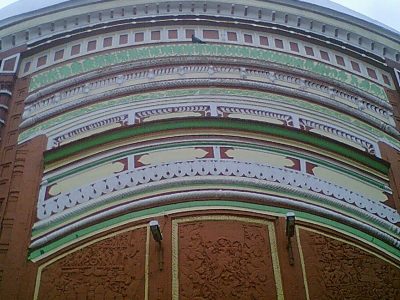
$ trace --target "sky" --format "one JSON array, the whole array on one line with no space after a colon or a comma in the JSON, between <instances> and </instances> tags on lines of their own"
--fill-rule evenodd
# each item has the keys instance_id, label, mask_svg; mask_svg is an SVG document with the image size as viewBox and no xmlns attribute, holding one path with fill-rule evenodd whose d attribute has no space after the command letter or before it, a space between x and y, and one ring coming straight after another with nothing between
<instances>
[{"instance_id":1,"label":"sky","mask_svg":"<svg viewBox=\"0 0 400 300\"><path fill-rule=\"evenodd\" d=\"M332 0L339 4L378 21L395 29L400 32L400 14L399 16L400 8L400 0Z\"/></svg>"},{"instance_id":2,"label":"sky","mask_svg":"<svg viewBox=\"0 0 400 300\"><path fill-rule=\"evenodd\" d=\"M378 21L395 29L400 32L400 0L332 0L335 2ZM17 1L18 0L0 0L0 8L4 7L8 5Z\"/></svg>"}]
</instances>

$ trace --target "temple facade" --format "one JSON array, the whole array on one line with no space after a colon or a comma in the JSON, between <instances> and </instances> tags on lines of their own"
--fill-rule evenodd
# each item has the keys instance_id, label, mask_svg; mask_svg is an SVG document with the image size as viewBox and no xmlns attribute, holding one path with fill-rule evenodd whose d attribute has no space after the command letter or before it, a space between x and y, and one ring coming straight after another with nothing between
<instances>
[{"instance_id":1,"label":"temple facade","mask_svg":"<svg viewBox=\"0 0 400 300\"><path fill-rule=\"evenodd\" d=\"M170 1L116 0L31 1L21 0L0 12L0 299L212 299L400 299L400 33L377 22L329 1L260 0L240 1Z\"/></svg>"}]
</instances>

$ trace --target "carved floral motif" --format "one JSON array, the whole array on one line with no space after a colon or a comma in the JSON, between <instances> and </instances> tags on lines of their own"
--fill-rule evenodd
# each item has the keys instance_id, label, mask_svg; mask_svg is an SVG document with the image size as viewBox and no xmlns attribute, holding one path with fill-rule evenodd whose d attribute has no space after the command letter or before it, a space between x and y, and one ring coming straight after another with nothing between
<instances>
[{"instance_id":1,"label":"carved floral motif","mask_svg":"<svg viewBox=\"0 0 400 300\"><path fill-rule=\"evenodd\" d=\"M301 230L301 238L304 256L310 299L327 299L331 300L342 299L400 299L400 269L381 259L353 245L313 232Z\"/></svg>"},{"instance_id":2,"label":"carved floral motif","mask_svg":"<svg viewBox=\"0 0 400 300\"><path fill-rule=\"evenodd\" d=\"M265 226L257 224L250 224L235 222L208 221L184 224L179 225L179 275L180 299L276 299L276 294L268 232Z\"/></svg>"},{"instance_id":3,"label":"carved floral motif","mask_svg":"<svg viewBox=\"0 0 400 300\"><path fill-rule=\"evenodd\" d=\"M145 274L144 270L145 258L146 229L138 229L133 231L120 234L116 236L98 242L72 253L66 256L44 268L42 272L39 294L39 299L138 299L142 300L144 297L144 290Z\"/></svg>"}]
</instances>

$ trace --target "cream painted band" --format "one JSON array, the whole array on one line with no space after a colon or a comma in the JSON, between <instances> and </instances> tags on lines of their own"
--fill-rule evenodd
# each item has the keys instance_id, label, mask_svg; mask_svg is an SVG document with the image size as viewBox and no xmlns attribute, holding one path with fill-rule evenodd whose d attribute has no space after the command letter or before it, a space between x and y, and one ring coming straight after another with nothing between
<instances>
[{"instance_id":1,"label":"cream painted band","mask_svg":"<svg viewBox=\"0 0 400 300\"><path fill-rule=\"evenodd\" d=\"M229 183L264 185L266 190L276 190L285 191L291 194L300 194L315 198L322 197L321 201L332 207L344 207L358 215L363 215L365 219L376 218L396 225L400 221L400 216L398 212L389 206L345 188L303 172L271 166L233 160L219 159L201 159L197 160L167 163L153 166L143 167L137 169L124 171L73 189L61 194L46 199L39 198L37 208L37 218L42 221L48 219L57 219L65 215L70 215L83 208L92 208L119 198L132 195L141 187L158 189L161 185L190 181L199 183L205 180L219 180Z\"/></svg>"},{"instance_id":2,"label":"cream painted band","mask_svg":"<svg viewBox=\"0 0 400 300\"><path fill-rule=\"evenodd\" d=\"M50 197L73 190L79 187L108 177L124 170L124 164L117 161L112 161L105 164L101 164L63 177L51 183L48 193ZM316 165L313 170L314 175L323 180L337 184L338 186L345 187L352 191L381 202L389 200L386 194L387 190L372 185L360 179L332 168ZM189 161L204 158L209 153L203 149L196 147L182 147L180 148L160 150L136 154L137 162L143 164L143 166L154 166L164 163ZM265 164L276 167L285 168L289 168L294 166L293 159L297 159L297 156L289 157L273 153L269 151L262 151L237 147L230 147L225 153L229 158L238 161ZM132 163L126 167L129 171L135 169ZM308 171L304 168L298 171L306 173ZM125 159L129 160L129 157L123 157L118 160ZM49 186L43 183L42 188ZM134 159L132 155L131 159Z\"/></svg>"},{"instance_id":3,"label":"cream painted band","mask_svg":"<svg viewBox=\"0 0 400 300\"><path fill-rule=\"evenodd\" d=\"M186 130L177 130L172 133L168 132L154 133L150 136L141 136L139 140L137 137L128 138L123 140L110 143L80 152L79 154L68 156L67 158L59 160L46 166L45 170L45 174L60 168L64 168L69 165L76 167L82 164L77 161L82 161L85 159L91 160L92 159L96 160L105 153L114 154L134 148L133 143L141 142L148 143L147 145L159 145L159 142L152 144L152 140L167 138L179 139L189 141L199 140L208 142L211 144L215 141L225 141L228 146L230 141L236 141L241 138L252 139L252 143L259 144L265 147L265 142L275 143L285 147L300 149L306 153L314 153L319 157L324 156L344 163L364 171L386 181L389 179L380 173L362 164L355 161L311 145L274 136L267 136L260 134L247 132L243 133L237 131L226 129L222 131L215 129L209 129L205 130L199 129L193 129L189 132ZM190 134L190 140L184 137ZM276 147L273 144L268 147ZM216 136L211 139L210 136Z\"/></svg>"}]
</instances>

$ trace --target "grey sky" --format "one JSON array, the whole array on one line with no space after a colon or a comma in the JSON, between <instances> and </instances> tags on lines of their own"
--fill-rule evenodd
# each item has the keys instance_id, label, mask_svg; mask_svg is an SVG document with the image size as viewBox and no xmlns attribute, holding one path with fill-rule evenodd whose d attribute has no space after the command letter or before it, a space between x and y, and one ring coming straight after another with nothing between
<instances>
[{"instance_id":1,"label":"grey sky","mask_svg":"<svg viewBox=\"0 0 400 300\"><path fill-rule=\"evenodd\" d=\"M369 17L400 31L400 14L399 16L400 8L400 0L332 0L337 3Z\"/></svg>"},{"instance_id":2,"label":"grey sky","mask_svg":"<svg viewBox=\"0 0 400 300\"><path fill-rule=\"evenodd\" d=\"M332 0L332 1L349 8L357 12L365 15L369 17L387 25L399 31L400 31L400 0ZM0 8L4 7L8 5L17 1L18 0L0 0Z\"/></svg>"}]
</instances>

